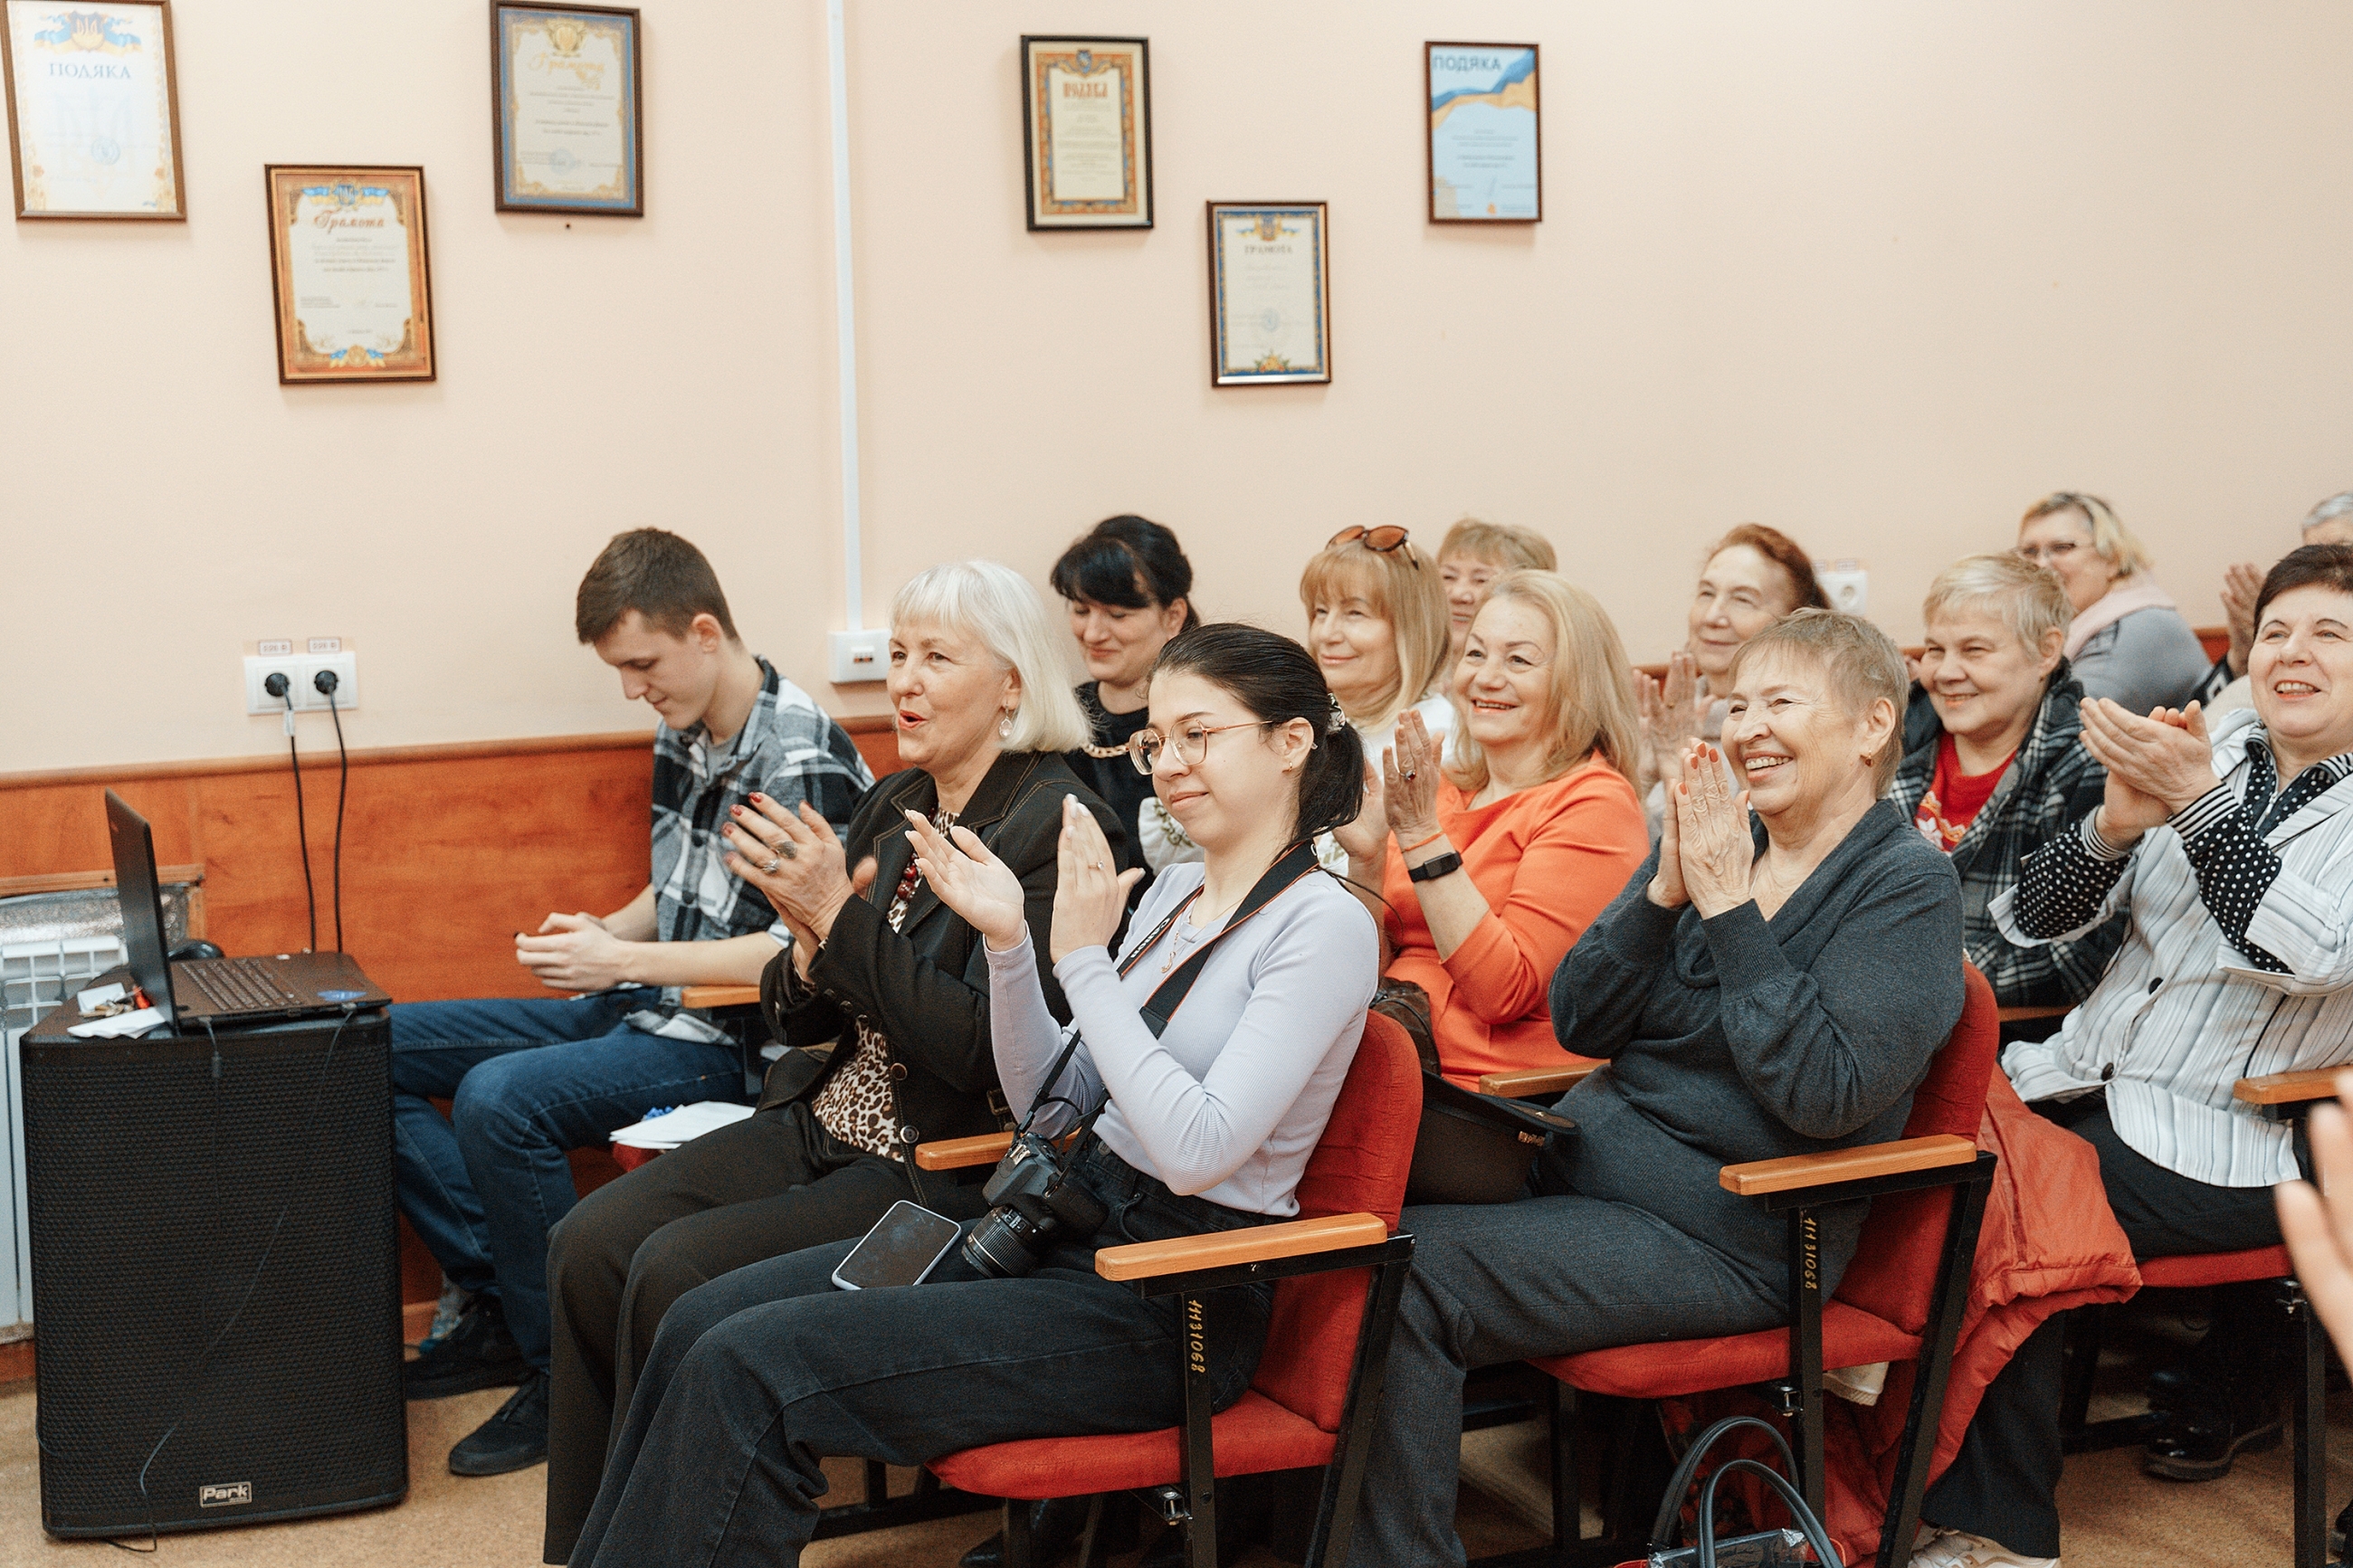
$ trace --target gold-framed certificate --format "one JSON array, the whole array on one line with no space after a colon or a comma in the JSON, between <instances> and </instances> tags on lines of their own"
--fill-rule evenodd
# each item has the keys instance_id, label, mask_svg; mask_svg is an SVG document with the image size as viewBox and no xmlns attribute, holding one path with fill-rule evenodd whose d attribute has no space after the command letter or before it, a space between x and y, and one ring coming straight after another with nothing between
<instances>
[{"instance_id":1,"label":"gold-framed certificate","mask_svg":"<svg viewBox=\"0 0 2353 1568\"><path fill-rule=\"evenodd\" d=\"M1208 205L1213 386L1328 383L1331 378L1327 203L1209 202Z\"/></svg>"},{"instance_id":2,"label":"gold-framed certificate","mask_svg":"<svg viewBox=\"0 0 2353 1568\"><path fill-rule=\"evenodd\" d=\"M1541 221L1539 49L1535 44L1425 43L1425 83L1429 117L1427 151L1430 184L1430 222L1531 223Z\"/></svg>"},{"instance_id":3,"label":"gold-framed certificate","mask_svg":"<svg viewBox=\"0 0 2353 1568\"><path fill-rule=\"evenodd\" d=\"M346 384L436 378L423 169L410 166L269 166L266 170L280 382L286 384Z\"/></svg>"},{"instance_id":4,"label":"gold-framed certificate","mask_svg":"<svg viewBox=\"0 0 2353 1568\"><path fill-rule=\"evenodd\" d=\"M165 0L5 0L5 18L0 18L0 78L4 78L17 217L185 220L170 8Z\"/></svg>"},{"instance_id":5,"label":"gold-framed certificate","mask_svg":"<svg viewBox=\"0 0 2353 1568\"><path fill-rule=\"evenodd\" d=\"M532 0L491 0L495 207L500 210L640 216L644 215L640 31L638 10L595 5L543 4Z\"/></svg>"},{"instance_id":6,"label":"gold-framed certificate","mask_svg":"<svg viewBox=\"0 0 2353 1568\"><path fill-rule=\"evenodd\" d=\"M1021 56L1028 228L1153 227L1148 42L1144 38L1022 37Z\"/></svg>"}]
</instances>

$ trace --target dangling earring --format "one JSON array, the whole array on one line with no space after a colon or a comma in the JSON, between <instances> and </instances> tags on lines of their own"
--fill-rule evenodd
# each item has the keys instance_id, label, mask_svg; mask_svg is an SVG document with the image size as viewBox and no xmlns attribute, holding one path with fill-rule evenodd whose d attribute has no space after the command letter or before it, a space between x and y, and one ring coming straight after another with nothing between
<instances>
[{"instance_id":1,"label":"dangling earring","mask_svg":"<svg viewBox=\"0 0 2353 1568\"><path fill-rule=\"evenodd\" d=\"M996 730L1000 742L1009 741L1013 734L1015 715L1018 709L1004 710Z\"/></svg>"}]
</instances>

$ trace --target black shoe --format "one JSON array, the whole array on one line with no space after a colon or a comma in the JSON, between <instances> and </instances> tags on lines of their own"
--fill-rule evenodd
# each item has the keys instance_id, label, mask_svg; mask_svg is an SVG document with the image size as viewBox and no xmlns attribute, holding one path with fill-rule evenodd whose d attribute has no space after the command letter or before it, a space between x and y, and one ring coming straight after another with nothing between
<instances>
[{"instance_id":1,"label":"black shoe","mask_svg":"<svg viewBox=\"0 0 2353 1568\"><path fill-rule=\"evenodd\" d=\"M452 1474L477 1477L503 1474L543 1462L547 1458L550 1374L533 1369L525 1375L512 1396L490 1419L453 1447L448 1459Z\"/></svg>"},{"instance_id":2,"label":"black shoe","mask_svg":"<svg viewBox=\"0 0 2353 1568\"><path fill-rule=\"evenodd\" d=\"M1079 1542L1086 1523L1091 1498L1084 1497L1048 1500L1031 1504L1031 1543L1033 1568L1045 1568ZM968 1551L959 1561L959 1568L1002 1568L1005 1559L1002 1532L992 1535Z\"/></svg>"},{"instance_id":3,"label":"black shoe","mask_svg":"<svg viewBox=\"0 0 2353 1568\"><path fill-rule=\"evenodd\" d=\"M456 1326L427 1352L404 1365L404 1390L406 1400L434 1399L501 1386L521 1384L530 1370L505 1323L501 1307L495 1297L478 1297L462 1313Z\"/></svg>"},{"instance_id":4,"label":"black shoe","mask_svg":"<svg viewBox=\"0 0 2353 1568\"><path fill-rule=\"evenodd\" d=\"M2147 1399L2151 1411L2168 1412L2188 1409L2201 1404L2213 1404L2218 1396L2211 1380L2200 1374L2202 1371L2189 1361L2158 1369L2149 1374L2147 1385Z\"/></svg>"},{"instance_id":5,"label":"black shoe","mask_svg":"<svg viewBox=\"0 0 2353 1568\"><path fill-rule=\"evenodd\" d=\"M2239 1454L2263 1452L2279 1446L2284 1435L2276 1401L2266 1393L2222 1404L2174 1412L2143 1450L2142 1468L2146 1474L2186 1481L2212 1480L2227 1475Z\"/></svg>"}]
</instances>

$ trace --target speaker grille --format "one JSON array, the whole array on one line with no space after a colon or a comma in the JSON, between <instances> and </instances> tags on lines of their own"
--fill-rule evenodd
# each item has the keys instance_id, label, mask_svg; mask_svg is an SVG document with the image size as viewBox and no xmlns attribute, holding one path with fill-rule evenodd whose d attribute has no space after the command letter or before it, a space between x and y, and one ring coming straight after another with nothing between
<instances>
[{"instance_id":1,"label":"speaker grille","mask_svg":"<svg viewBox=\"0 0 2353 1568\"><path fill-rule=\"evenodd\" d=\"M390 1121L388 1027L380 1011L344 1025L305 1025L188 1041L86 1042L27 1037L22 1045L44 1524L55 1533L107 1533L194 1528L391 1500L407 1485Z\"/></svg>"}]
</instances>

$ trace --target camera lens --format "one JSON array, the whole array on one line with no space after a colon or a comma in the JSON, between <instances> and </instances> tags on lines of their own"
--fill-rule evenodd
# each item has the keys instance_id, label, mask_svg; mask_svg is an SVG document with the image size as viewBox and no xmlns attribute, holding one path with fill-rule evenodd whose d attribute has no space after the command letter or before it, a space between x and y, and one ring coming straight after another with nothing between
<instances>
[{"instance_id":1,"label":"camera lens","mask_svg":"<svg viewBox=\"0 0 2353 1568\"><path fill-rule=\"evenodd\" d=\"M1036 1267L1038 1257L1034 1228L1017 1208L1000 1207L989 1213L966 1234L960 1251L966 1261L985 1277L999 1279L1027 1277Z\"/></svg>"}]
</instances>

